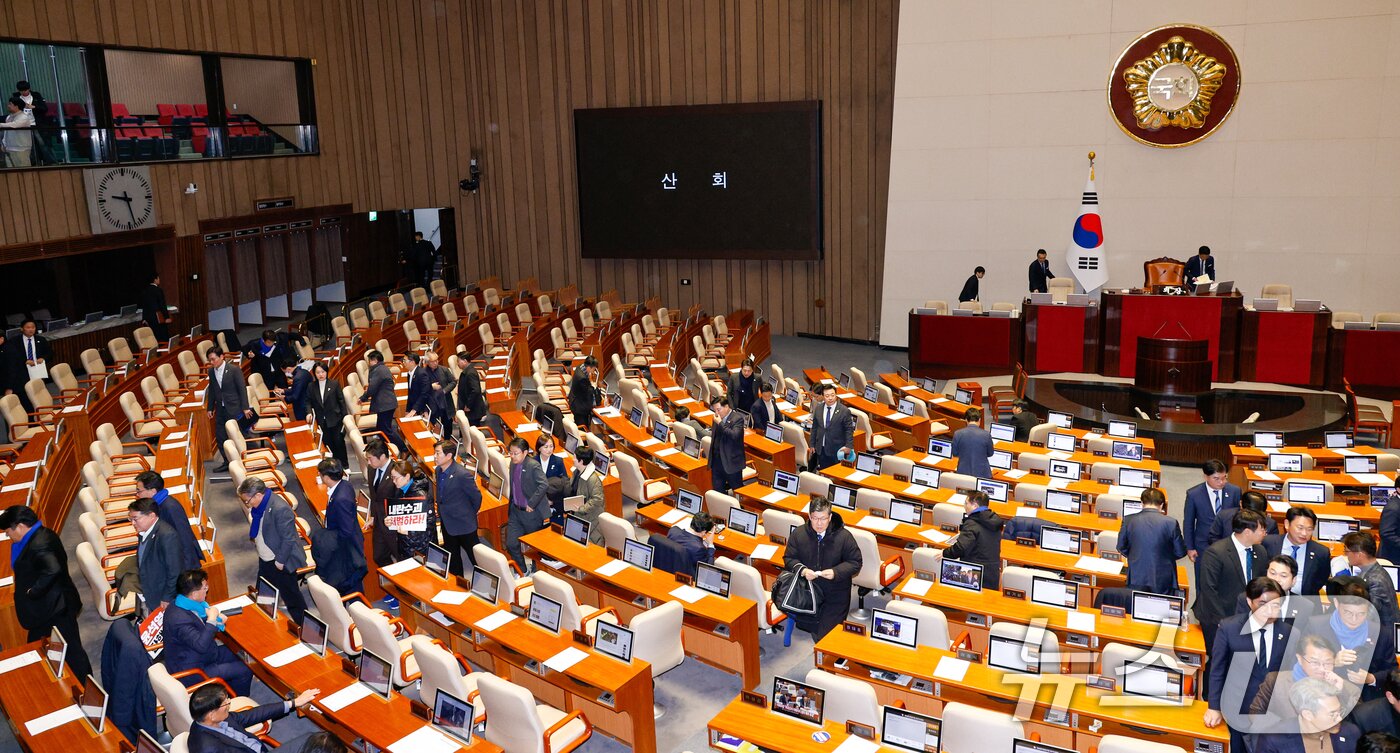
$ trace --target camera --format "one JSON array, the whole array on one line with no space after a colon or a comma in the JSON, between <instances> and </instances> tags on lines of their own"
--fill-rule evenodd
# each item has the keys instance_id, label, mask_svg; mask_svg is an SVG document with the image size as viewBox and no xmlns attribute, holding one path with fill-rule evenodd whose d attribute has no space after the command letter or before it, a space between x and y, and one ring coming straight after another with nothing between
<instances>
[{"instance_id":1,"label":"camera","mask_svg":"<svg viewBox=\"0 0 1400 753\"><path fill-rule=\"evenodd\" d=\"M478 167L477 159L474 157L470 159L469 172L469 177L459 181L459 186L461 190L475 193L480 188L480 180L481 172Z\"/></svg>"}]
</instances>

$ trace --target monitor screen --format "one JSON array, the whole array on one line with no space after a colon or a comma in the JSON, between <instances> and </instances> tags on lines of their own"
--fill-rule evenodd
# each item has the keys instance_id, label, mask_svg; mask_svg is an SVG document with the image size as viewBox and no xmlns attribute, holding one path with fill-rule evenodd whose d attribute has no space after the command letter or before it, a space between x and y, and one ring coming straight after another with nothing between
<instances>
[{"instance_id":1,"label":"monitor screen","mask_svg":"<svg viewBox=\"0 0 1400 753\"><path fill-rule=\"evenodd\" d=\"M1077 609L1078 589L1077 585L1072 582L1038 576L1034 576L1032 581L1031 602L1042 605L1070 609Z\"/></svg>"},{"instance_id":2,"label":"monitor screen","mask_svg":"<svg viewBox=\"0 0 1400 753\"><path fill-rule=\"evenodd\" d=\"M911 648L916 646L918 626L918 620L914 617L879 609L872 609L870 636L875 639Z\"/></svg>"},{"instance_id":3,"label":"monitor screen","mask_svg":"<svg viewBox=\"0 0 1400 753\"><path fill-rule=\"evenodd\" d=\"M537 408L537 423L539 424L541 432L546 435L554 435L554 424L553 420L549 415L543 414Z\"/></svg>"},{"instance_id":4,"label":"monitor screen","mask_svg":"<svg viewBox=\"0 0 1400 753\"><path fill-rule=\"evenodd\" d=\"M1048 411L1047 422L1057 427L1064 429L1072 429L1073 419L1071 415L1067 413L1052 411Z\"/></svg>"},{"instance_id":5,"label":"monitor screen","mask_svg":"<svg viewBox=\"0 0 1400 753\"><path fill-rule=\"evenodd\" d=\"M849 389L851 385L851 378L849 373L844 373L839 375L839 382L842 387Z\"/></svg>"},{"instance_id":6,"label":"monitor screen","mask_svg":"<svg viewBox=\"0 0 1400 753\"><path fill-rule=\"evenodd\" d=\"M856 509L855 500L855 490L851 488L833 484L829 487L830 499L833 505L843 509L852 510Z\"/></svg>"},{"instance_id":7,"label":"monitor screen","mask_svg":"<svg viewBox=\"0 0 1400 753\"><path fill-rule=\"evenodd\" d=\"M696 587L722 598L728 598L730 591L730 583L731 573L725 569L708 563L698 562L695 583Z\"/></svg>"},{"instance_id":8,"label":"monitor screen","mask_svg":"<svg viewBox=\"0 0 1400 753\"><path fill-rule=\"evenodd\" d=\"M785 393L785 398L787 402L795 406L801 406L801 395L799 390L795 388L788 388Z\"/></svg>"},{"instance_id":9,"label":"monitor screen","mask_svg":"<svg viewBox=\"0 0 1400 753\"><path fill-rule=\"evenodd\" d=\"M79 704L85 720L94 733L101 734L105 726L108 699L108 694L95 678L89 675L84 682Z\"/></svg>"},{"instance_id":10,"label":"monitor screen","mask_svg":"<svg viewBox=\"0 0 1400 753\"><path fill-rule=\"evenodd\" d=\"M552 633L558 633L562 611L562 605L558 602L543 596L538 592L532 592L528 606L527 621Z\"/></svg>"},{"instance_id":11,"label":"monitor screen","mask_svg":"<svg viewBox=\"0 0 1400 753\"><path fill-rule=\"evenodd\" d=\"M603 476L607 476L609 471L610 461L610 456L605 453L599 452L595 454L594 462L594 466L597 472Z\"/></svg>"},{"instance_id":12,"label":"monitor screen","mask_svg":"<svg viewBox=\"0 0 1400 753\"><path fill-rule=\"evenodd\" d=\"M471 745L471 735L474 719L474 705L459 698L446 690L438 689L435 696L432 720L436 727L465 745Z\"/></svg>"},{"instance_id":13,"label":"monitor screen","mask_svg":"<svg viewBox=\"0 0 1400 753\"><path fill-rule=\"evenodd\" d=\"M635 406L629 410L629 422L640 428L644 427L643 412L641 408Z\"/></svg>"},{"instance_id":14,"label":"monitor screen","mask_svg":"<svg viewBox=\"0 0 1400 753\"><path fill-rule=\"evenodd\" d=\"M1135 620L1171 625L1181 625L1184 613L1184 597L1170 596L1147 592L1133 591L1131 598L1130 616Z\"/></svg>"},{"instance_id":15,"label":"monitor screen","mask_svg":"<svg viewBox=\"0 0 1400 753\"><path fill-rule=\"evenodd\" d=\"M1377 456L1348 456L1344 458L1344 472L1351 475L1358 474L1373 474L1377 472L1378 462Z\"/></svg>"},{"instance_id":16,"label":"monitor screen","mask_svg":"<svg viewBox=\"0 0 1400 753\"><path fill-rule=\"evenodd\" d=\"M788 494L797 494L798 490L798 476L781 470L775 470L772 485L773 489L784 492Z\"/></svg>"},{"instance_id":17,"label":"monitor screen","mask_svg":"<svg viewBox=\"0 0 1400 753\"><path fill-rule=\"evenodd\" d=\"M906 397L901 397L898 402L898 411L903 414L908 415L917 415L918 411L917 407L913 399Z\"/></svg>"},{"instance_id":18,"label":"monitor screen","mask_svg":"<svg viewBox=\"0 0 1400 753\"><path fill-rule=\"evenodd\" d=\"M1325 443L1325 447L1329 449L1344 449L1354 447L1354 438L1352 432L1324 432Z\"/></svg>"},{"instance_id":19,"label":"monitor screen","mask_svg":"<svg viewBox=\"0 0 1400 753\"><path fill-rule=\"evenodd\" d=\"M1010 452L1002 450L995 450L989 459L989 463L992 468L1003 470L1010 470L1012 465L1012 456Z\"/></svg>"},{"instance_id":20,"label":"monitor screen","mask_svg":"<svg viewBox=\"0 0 1400 753\"><path fill-rule=\"evenodd\" d=\"M1390 579L1393 588L1400 589L1400 566L1382 565L1382 569L1386 572Z\"/></svg>"},{"instance_id":21,"label":"monitor screen","mask_svg":"<svg viewBox=\"0 0 1400 753\"><path fill-rule=\"evenodd\" d=\"M1119 485L1127 487L1147 489L1154 485L1154 475L1151 470L1146 470L1130 468L1119 468Z\"/></svg>"},{"instance_id":22,"label":"monitor screen","mask_svg":"<svg viewBox=\"0 0 1400 753\"><path fill-rule=\"evenodd\" d=\"M1119 421L1115 420L1108 423L1107 432L1109 436L1125 438L1135 438L1137 433L1137 428L1136 423L1129 421Z\"/></svg>"},{"instance_id":23,"label":"monitor screen","mask_svg":"<svg viewBox=\"0 0 1400 753\"><path fill-rule=\"evenodd\" d=\"M1355 520L1319 517L1316 534L1317 540L1321 542L1338 542L1348 533L1359 529L1359 522Z\"/></svg>"},{"instance_id":24,"label":"monitor screen","mask_svg":"<svg viewBox=\"0 0 1400 753\"><path fill-rule=\"evenodd\" d=\"M505 491L505 478L497 471L493 469L489 471L488 490L492 496L501 497Z\"/></svg>"},{"instance_id":25,"label":"monitor screen","mask_svg":"<svg viewBox=\"0 0 1400 753\"><path fill-rule=\"evenodd\" d=\"M926 377L921 377L919 383L922 389L929 392L937 394L941 393L936 380Z\"/></svg>"},{"instance_id":26,"label":"monitor screen","mask_svg":"<svg viewBox=\"0 0 1400 753\"><path fill-rule=\"evenodd\" d=\"M1322 504L1326 502L1325 497L1326 486L1321 482L1290 482L1285 485L1285 492L1288 502L1304 504Z\"/></svg>"},{"instance_id":27,"label":"monitor screen","mask_svg":"<svg viewBox=\"0 0 1400 753\"><path fill-rule=\"evenodd\" d=\"M955 390L954 398L956 402L966 405L971 405L973 402L973 394L968 390L959 388Z\"/></svg>"},{"instance_id":28,"label":"monitor screen","mask_svg":"<svg viewBox=\"0 0 1400 753\"><path fill-rule=\"evenodd\" d=\"M360 653L358 668L358 679L367 686L375 693L387 699L391 696L391 665L389 661L377 655L366 648Z\"/></svg>"},{"instance_id":29,"label":"monitor screen","mask_svg":"<svg viewBox=\"0 0 1400 753\"><path fill-rule=\"evenodd\" d=\"M1074 481L1080 480L1082 471L1082 464L1076 461L1060 460L1051 459L1049 463L1048 468L1048 475L1053 478L1059 478Z\"/></svg>"},{"instance_id":30,"label":"monitor screen","mask_svg":"<svg viewBox=\"0 0 1400 753\"><path fill-rule=\"evenodd\" d=\"M928 488L938 488L941 472L937 469L915 464L911 469L910 482Z\"/></svg>"},{"instance_id":31,"label":"monitor screen","mask_svg":"<svg viewBox=\"0 0 1400 753\"><path fill-rule=\"evenodd\" d=\"M1264 448L1280 448L1284 446L1284 440L1282 432L1260 432L1258 431L1253 433L1253 442L1255 447Z\"/></svg>"},{"instance_id":32,"label":"monitor screen","mask_svg":"<svg viewBox=\"0 0 1400 753\"><path fill-rule=\"evenodd\" d=\"M614 392L609 394L609 404L613 409L621 410L622 399L619 393Z\"/></svg>"},{"instance_id":33,"label":"monitor screen","mask_svg":"<svg viewBox=\"0 0 1400 753\"><path fill-rule=\"evenodd\" d=\"M653 546L630 539L625 539L622 554L625 562L639 569L649 572L652 568L654 552Z\"/></svg>"},{"instance_id":34,"label":"monitor screen","mask_svg":"<svg viewBox=\"0 0 1400 753\"><path fill-rule=\"evenodd\" d=\"M1268 456L1268 470L1276 472L1302 472L1302 455L1294 453L1275 453Z\"/></svg>"},{"instance_id":35,"label":"monitor screen","mask_svg":"<svg viewBox=\"0 0 1400 753\"><path fill-rule=\"evenodd\" d=\"M135 749L135 753L166 753L165 748L157 741L144 729L139 729Z\"/></svg>"},{"instance_id":36,"label":"monitor screen","mask_svg":"<svg viewBox=\"0 0 1400 753\"><path fill-rule=\"evenodd\" d=\"M669 440L670 432L669 426L663 422L656 422L652 429L652 435L657 441L665 443Z\"/></svg>"},{"instance_id":37,"label":"monitor screen","mask_svg":"<svg viewBox=\"0 0 1400 753\"><path fill-rule=\"evenodd\" d=\"M486 603L495 605L499 587L499 577L479 566L474 566L471 581L471 593Z\"/></svg>"},{"instance_id":38,"label":"monitor screen","mask_svg":"<svg viewBox=\"0 0 1400 753\"><path fill-rule=\"evenodd\" d=\"M1130 663L1123 666L1122 687L1123 694L1158 698L1180 703L1183 695L1183 672L1157 664L1139 663Z\"/></svg>"},{"instance_id":39,"label":"monitor screen","mask_svg":"<svg viewBox=\"0 0 1400 753\"><path fill-rule=\"evenodd\" d=\"M988 665L1005 671L1038 674L1040 670L1040 647L1020 640L998 635L990 635L987 659Z\"/></svg>"},{"instance_id":40,"label":"monitor screen","mask_svg":"<svg viewBox=\"0 0 1400 753\"><path fill-rule=\"evenodd\" d=\"M687 436L683 439L682 450L685 454L689 455L694 458L699 458L702 446L698 438Z\"/></svg>"},{"instance_id":41,"label":"monitor screen","mask_svg":"<svg viewBox=\"0 0 1400 753\"><path fill-rule=\"evenodd\" d=\"M880 471L881 461L880 456L872 453L866 453L862 452L857 454L855 464L856 471L879 475Z\"/></svg>"},{"instance_id":42,"label":"monitor screen","mask_svg":"<svg viewBox=\"0 0 1400 753\"><path fill-rule=\"evenodd\" d=\"M994 422L990 424L990 433L994 441L1009 442L1014 442L1016 429L1014 425Z\"/></svg>"},{"instance_id":43,"label":"monitor screen","mask_svg":"<svg viewBox=\"0 0 1400 753\"><path fill-rule=\"evenodd\" d=\"M799 720L820 726L823 720L824 690L777 675L774 679L771 706L772 711L792 717Z\"/></svg>"},{"instance_id":44,"label":"monitor screen","mask_svg":"<svg viewBox=\"0 0 1400 753\"><path fill-rule=\"evenodd\" d=\"M990 500L998 502L1008 502L1009 486L1006 482L978 478L977 481L977 490L986 494Z\"/></svg>"},{"instance_id":45,"label":"monitor screen","mask_svg":"<svg viewBox=\"0 0 1400 753\"><path fill-rule=\"evenodd\" d=\"M892 706L883 706L881 744L909 753L940 753L941 722L939 719Z\"/></svg>"},{"instance_id":46,"label":"monitor screen","mask_svg":"<svg viewBox=\"0 0 1400 753\"><path fill-rule=\"evenodd\" d=\"M875 385L867 384L863 391L863 396L867 401L874 402L879 402L879 394Z\"/></svg>"},{"instance_id":47,"label":"monitor screen","mask_svg":"<svg viewBox=\"0 0 1400 753\"><path fill-rule=\"evenodd\" d=\"M68 646L67 642L58 629L58 627L52 628L45 647L45 658L54 677L58 679L63 677Z\"/></svg>"},{"instance_id":48,"label":"monitor screen","mask_svg":"<svg viewBox=\"0 0 1400 753\"><path fill-rule=\"evenodd\" d=\"M279 590L264 578L259 577L257 584L255 602L258 609L270 619L276 621L280 599Z\"/></svg>"},{"instance_id":49,"label":"monitor screen","mask_svg":"<svg viewBox=\"0 0 1400 753\"><path fill-rule=\"evenodd\" d=\"M450 567L451 554L446 549L429 541L424 563L426 568L440 577L446 578Z\"/></svg>"},{"instance_id":50,"label":"monitor screen","mask_svg":"<svg viewBox=\"0 0 1400 753\"><path fill-rule=\"evenodd\" d=\"M939 578L940 583L977 592L982 591L982 566L977 564L945 558L941 560Z\"/></svg>"},{"instance_id":51,"label":"monitor screen","mask_svg":"<svg viewBox=\"0 0 1400 753\"><path fill-rule=\"evenodd\" d=\"M909 380L911 376L911 372L909 367L901 366L897 368L897 373L901 378L905 380Z\"/></svg>"},{"instance_id":52,"label":"monitor screen","mask_svg":"<svg viewBox=\"0 0 1400 753\"><path fill-rule=\"evenodd\" d=\"M780 443L784 441L783 434L783 429L781 423L777 421L770 421L765 425L764 434L765 438L770 441Z\"/></svg>"},{"instance_id":53,"label":"monitor screen","mask_svg":"<svg viewBox=\"0 0 1400 753\"><path fill-rule=\"evenodd\" d=\"M1143 445L1135 442L1127 442L1114 440L1111 445L1111 457L1118 460L1141 461L1143 457Z\"/></svg>"},{"instance_id":54,"label":"monitor screen","mask_svg":"<svg viewBox=\"0 0 1400 753\"><path fill-rule=\"evenodd\" d=\"M1122 501L1121 517L1124 518L1142 511L1142 503L1140 500L1126 499Z\"/></svg>"},{"instance_id":55,"label":"monitor screen","mask_svg":"<svg viewBox=\"0 0 1400 753\"><path fill-rule=\"evenodd\" d=\"M731 507L727 519L727 527L732 530L740 532L750 536L755 536L757 532L758 517L756 513L737 507Z\"/></svg>"},{"instance_id":56,"label":"monitor screen","mask_svg":"<svg viewBox=\"0 0 1400 753\"><path fill-rule=\"evenodd\" d=\"M951 441L932 437L928 440L927 453L940 458L951 458L952 450L952 445Z\"/></svg>"},{"instance_id":57,"label":"monitor screen","mask_svg":"<svg viewBox=\"0 0 1400 753\"><path fill-rule=\"evenodd\" d=\"M634 634L631 630L616 624L600 621L596 622L595 648L602 653L625 663L630 663L632 659Z\"/></svg>"},{"instance_id":58,"label":"monitor screen","mask_svg":"<svg viewBox=\"0 0 1400 753\"><path fill-rule=\"evenodd\" d=\"M578 544L586 546L588 543L591 525L589 521L574 514L567 514L564 521L563 530L564 537Z\"/></svg>"},{"instance_id":59,"label":"monitor screen","mask_svg":"<svg viewBox=\"0 0 1400 753\"><path fill-rule=\"evenodd\" d=\"M1082 507L1082 496L1078 493L1051 489L1046 492L1044 507L1048 510L1073 514L1080 514Z\"/></svg>"},{"instance_id":60,"label":"monitor screen","mask_svg":"<svg viewBox=\"0 0 1400 753\"><path fill-rule=\"evenodd\" d=\"M890 519L913 525L921 525L923 504L897 499L891 499L889 509L889 515Z\"/></svg>"},{"instance_id":61,"label":"monitor screen","mask_svg":"<svg viewBox=\"0 0 1400 753\"><path fill-rule=\"evenodd\" d=\"M1374 486L1370 487L1371 506L1384 507L1389 503L1395 490L1393 487Z\"/></svg>"},{"instance_id":62,"label":"monitor screen","mask_svg":"<svg viewBox=\"0 0 1400 753\"><path fill-rule=\"evenodd\" d=\"M1076 530L1047 526L1040 528L1040 547L1046 550L1072 554L1079 554L1081 545L1081 532Z\"/></svg>"},{"instance_id":63,"label":"monitor screen","mask_svg":"<svg viewBox=\"0 0 1400 753\"><path fill-rule=\"evenodd\" d=\"M1074 435L1059 433L1051 433L1047 435L1046 444L1048 449L1065 452L1075 452L1076 438Z\"/></svg>"},{"instance_id":64,"label":"monitor screen","mask_svg":"<svg viewBox=\"0 0 1400 753\"><path fill-rule=\"evenodd\" d=\"M703 507L703 499L701 495L693 491L682 489L677 491L676 504L676 508L690 515L695 515L702 511Z\"/></svg>"},{"instance_id":65,"label":"monitor screen","mask_svg":"<svg viewBox=\"0 0 1400 753\"><path fill-rule=\"evenodd\" d=\"M303 617L300 634L302 642L308 646L319 656L325 656L328 634L326 622L307 611Z\"/></svg>"}]
</instances>

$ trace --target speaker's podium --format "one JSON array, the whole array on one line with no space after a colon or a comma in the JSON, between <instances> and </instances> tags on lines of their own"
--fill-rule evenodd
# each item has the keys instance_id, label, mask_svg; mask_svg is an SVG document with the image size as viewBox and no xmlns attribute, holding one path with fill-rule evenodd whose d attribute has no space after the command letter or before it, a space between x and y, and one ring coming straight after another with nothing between
<instances>
[{"instance_id":1,"label":"speaker's podium","mask_svg":"<svg viewBox=\"0 0 1400 753\"><path fill-rule=\"evenodd\" d=\"M1165 394L1190 394L1206 392L1211 389L1212 362L1210 356L1209 340L1200 339L1182 339L1139 336L1137 342L1134 384L1141 390Z\"/></svg>"}]
</instances>

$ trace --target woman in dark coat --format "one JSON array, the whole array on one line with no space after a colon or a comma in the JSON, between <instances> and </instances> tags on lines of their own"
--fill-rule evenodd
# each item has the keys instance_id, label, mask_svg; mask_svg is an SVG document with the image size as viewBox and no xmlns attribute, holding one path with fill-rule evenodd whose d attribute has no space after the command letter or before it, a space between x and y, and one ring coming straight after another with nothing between
<instances>
[{"instance_id":1,"label":"woman in dark coat","mask_svg":"<svg viewBox=\"0 0 1400 753\"><path fill-rule=\"evenodd\" d=\"M398 560L405 560L417 555L426 555L428 543L438 544L436 533L438 528L436 510L429 481L423 473L414 471L404 460L396 460L390 466L389 477L395 488L388 501L390 507L397 503L421 499L426 500L427 517L426 530L416 531L402 530L398 539Z\"/></svg>"},{"instance_id":2,"label":"woman in dark coat","mask_svg":"<svg viewBox=\"0 0 1400 753\"><path fill-rule=\"evenodd\" d=\"M815 642L845 619L850 607L852 580L861 570L863 560L855 538L845 527L841 516L833 512L830 501L814 494L811 498L807 524L793 528L786 547L784 566L787 570L799 571L799 577L805 577L815 586L821 603L816 615L790 615L797 628L810 632Z\"/></svg>"}]
</instances>

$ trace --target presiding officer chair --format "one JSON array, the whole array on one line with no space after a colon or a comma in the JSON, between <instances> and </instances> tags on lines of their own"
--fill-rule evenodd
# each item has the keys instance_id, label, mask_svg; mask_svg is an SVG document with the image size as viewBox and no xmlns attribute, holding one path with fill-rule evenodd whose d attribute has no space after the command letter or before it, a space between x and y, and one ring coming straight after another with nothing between
<instances>
[{"instance_id":1,"label":"presiding officer chair","mask_svg":"<svg viewBox=\"0 0 1400 753\"><path fill-rule=\"evenodd\" d=\"M1151 289L1166 286L1180 286L1184 284L1185 272L1185 263L1169 257L1161 257L1144 262L1144 287Z\"/></svg>"}]
</instances>

